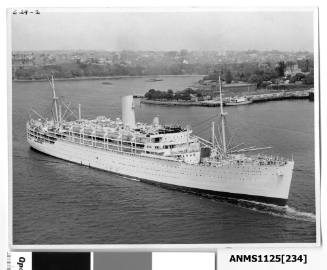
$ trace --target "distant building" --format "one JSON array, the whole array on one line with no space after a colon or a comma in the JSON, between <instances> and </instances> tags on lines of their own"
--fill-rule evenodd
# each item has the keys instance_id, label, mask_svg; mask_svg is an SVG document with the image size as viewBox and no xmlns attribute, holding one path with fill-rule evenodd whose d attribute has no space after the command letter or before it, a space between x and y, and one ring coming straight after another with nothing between
<instances>
[{"instance_id":1,"label":"distant building","mask_svg":"<svg viewBox=\"0 0 327 270\"><path fill-rule=\"evenodd\" d=\"M198 101L198 97L192 94L190 94L190 100L196 102Z\"/></svg>"},{"instance_id":2,"label":"distant building","mask_svg":"<svg viewBox=\"0 0 327 270\"><path fill-rule=\"evenodd\" d=\"M25 53L27 54L19 53L13 53L12 58L12 65L16 67L19 67L32 66L36 63L34 63L35 58L33 54L34 53Z\"/></svg>"},{"instance_id":3,"label":"distant building","mask_svg":"<svg viewBox=\"0 0 327 270\"><path fill-rule=\"evenodd\" d=\"M255 91L257 88L257 84L251 83L232 83L230 84L223 84L223 93L226 95L235 95L246 94L246 93ZM212 97L213 98L217 96L219 96L219 91L217 88L216 83L211 82L210 86L207 84L203 85L202 91L202 95L208 95Z\"/></svg>"},{"instance_id":4,"label":"distant building","mask_svg":"<svg viewBox=\"0 0 327 270\"><path fill-rule=\"evenodd\" d=\"M258 68L263 70L266 71L270 70L271 68L270 64L268 63L259 63L258 66Z\"/></svg>"},{"instance_id":5,"label":"distant building","mask_svg":"<svg viewBox=\"0 0 327 270\"><path fill-rule=\"evenodd\" d=\"M35 66L35 58L33 53L13 53L12 56L12 73L14 77L15 75L15 74L18 69L27 68Z\"/></svg>"},{"instance_id":6,"label":"distant building","mask_svg":"<svg viewBox=\"0 0 327 270\"><path fill-rule=\"evenodd\" d=\"M289 76L287 75L293 76L298 73L302 73L302 71L298 66L297 64L293 64L295 65L290 65L286 67L285 72L285 76Z\"/></svg>"},{"instance_id":7,"label":"distant building","mask_svg":"<svg viewBox=\"0 0 327 270\"><path fill-rule=\"evenodd\" d=\"M81 63L81 57L74 55L76 56L74 56L70 59L72 59L72 62L80 64L78 63Z\"/></svg>"}]
</instances>

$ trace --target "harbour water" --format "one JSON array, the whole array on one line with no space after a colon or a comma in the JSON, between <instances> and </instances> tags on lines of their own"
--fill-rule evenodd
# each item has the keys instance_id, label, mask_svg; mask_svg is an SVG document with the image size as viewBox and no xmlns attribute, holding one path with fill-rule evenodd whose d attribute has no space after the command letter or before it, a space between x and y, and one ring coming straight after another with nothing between
<instances>
[{"instance_id":1,"label":"harbour water","mask_svg":"<svg viewBox=\"0 0 327 270\"><path fill-rule=\"evenodd\" d=\"M51 108L51 91L48 82L14 82L13 87L12 130L13 138L13 244L142 244L167 243L171 244L208 243L311 243L316 242L314 156L314 103L307 100L279 101L231 107L227 107L229 133L233 139L234 144L243 142L248 145L263 146L272 146L271 154L287 157L294 156L295 166L288 206L284 208L275 206L243 201L228 201L200 196L146 184L106 172L78 165L33 151L26 142L25 133L25 124L29 116L31 107L42 113ZM102 84L102 81L56 81L57 94L72 102L72 107L82 104L82 116L92 118L101 115L120 117L120 97L127 94L137 94L142 95L151 88L162 90L172 89L180 91L202 77L162 77L163 81L150 82L147 78L126 78L111 80L111 84ZM196 107L170 107L140 104L136 101L136 120L149 122L157 115L163 123L190 124L195 134L209 139L211 122L218 113L218 108Z\"/></svg>"}]
</instances>

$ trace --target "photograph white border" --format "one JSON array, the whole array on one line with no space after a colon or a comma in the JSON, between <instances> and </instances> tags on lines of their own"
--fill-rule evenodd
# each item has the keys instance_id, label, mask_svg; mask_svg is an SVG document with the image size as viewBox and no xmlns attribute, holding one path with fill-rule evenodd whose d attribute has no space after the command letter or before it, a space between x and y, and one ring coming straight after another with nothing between
<instances>
[{"instance_id":1,"label":"photograph white border","mask_svg":"<svg viewBox=\"0 0 327 270\"><path fill-rule=\"evenodd\" d=\"M313 31L314 35L314 52L315 96L314 110L315 114L315 175L316 239L316 243L259 243L237 244L102 244L92 245L88 244L68 245L18 245L13 244L13 198L12 194L13 190L12 167L12 81L11 58L12 54L11 33L11 13L13 8L7 10L7 95L8 99L7 103L8 125L8 180L9 184L8 193L9 210L8 231L9 248L13 251L49 251L53 250L80 251L175 251L216 251L217 249L234 247L239 248L284 248L295 247L299 248L306 247L319 247L321 244L320 190L321 184L321 159L320 144L321 140L320 133L320 103L320 94L319 53L319 11L317 7L260 7L258 8L248 7L159 7L146 8L144 7L123 7L103 8L99 7L95 8L57 8L19 7L19 9L38 9L44 12L137 12L217 12L221 11L244 12L262 11L271 12L304 11L313 11L314 27Z\"/></svg>"}]
</instances>

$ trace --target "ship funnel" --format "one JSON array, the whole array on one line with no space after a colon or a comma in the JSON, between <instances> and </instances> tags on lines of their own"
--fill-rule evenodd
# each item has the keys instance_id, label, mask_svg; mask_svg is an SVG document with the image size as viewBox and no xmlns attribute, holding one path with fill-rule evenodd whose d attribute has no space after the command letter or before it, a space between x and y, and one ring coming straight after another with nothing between
<instances>
[{"instance_id":1,"label":"ship funnel","mask_svg":"<svg viewBox=\"0 0 327 270\"><path fill-rule=\"evenodd\" d=\"M127 126L131 128L135 128L135 114L134 107L133 96L131 95L127 95L129 96L124 96L121 98L122 104L122 119L124 126Z\"/></svg>"},{"instance_id":2,"label":"ship funnel","mask_svg":"<svg viewBox=\"0 0 327 270\"><path fill-rule=\"evenodd\" d=\"M157 127L158 125L159 127L159 117L157 116L155 117L154 117L153 121L153 125Z\"/></svg>"}]
</instances>

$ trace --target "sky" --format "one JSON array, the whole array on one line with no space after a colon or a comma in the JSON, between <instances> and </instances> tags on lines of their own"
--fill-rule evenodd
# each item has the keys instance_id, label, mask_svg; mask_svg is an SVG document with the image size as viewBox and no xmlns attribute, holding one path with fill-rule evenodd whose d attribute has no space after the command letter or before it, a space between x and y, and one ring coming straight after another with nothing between
<instances>
[{"instance_id":1,"label":"sky","mask_svg":"<svg viewBox=\"0 0 327 270\"><path fill-rule=\"evenodd\" d=\"M12 47L14 51L29 50L107 50L111 51L128 50L145 50L162 51L186 49L191 50L252 50L313 51L313 11L290 11L229 12L225 11L215 12L123 12L72 12L44 11L40 8L41 15L11 15L12 27Z\"/></svg>"}]
</instances>

